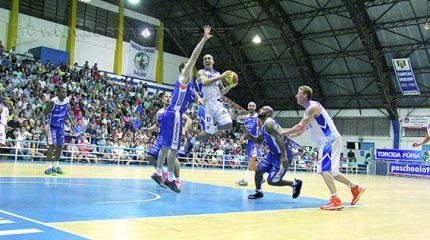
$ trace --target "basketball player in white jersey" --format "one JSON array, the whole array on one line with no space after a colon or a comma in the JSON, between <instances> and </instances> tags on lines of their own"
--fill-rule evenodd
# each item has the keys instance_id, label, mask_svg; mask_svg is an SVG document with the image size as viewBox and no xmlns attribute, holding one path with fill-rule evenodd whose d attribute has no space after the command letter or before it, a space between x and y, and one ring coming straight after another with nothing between
<instances>
[{"instance_id":1,"label":"basketball player in white jersey","mask_svg":"<svg viewBox=\"0 0 430 240\"><path fill-rule=\"evenodd\" d=\"M7 119L9 114L9 110L7 106L9 101L9 99L8 97L4 97L2 101L2 103L0 103L0 144L4 145L5 143L6 137Z\"/></svg>"},{"instance_id":2,"label":"basketball player in white jersey","mask_svg":"<svg viewBox=\"0 0 430 240\"><path fill-rule=\"evenodd\" d=\"M237 84L233 84L228 86L224 86L221 80L227 76L231 71L227 71L221 74L213 68L214 62L212 55L206 54L203 58L203 63L205 67L197 72L197 87L201 97L205 100L204 111L204 125L202 130L196 137L191 139L187 144L185 148L185 154L189 154L194 144L198 141L205 141L218 131L232 129L232 119L228 111L224 106L223 102L221 99L230 89L234 88Z\"/></svg>"},{"instance_id":3,"label":"basketball player in white jersey","mask_svg":"<svg viewBox=\"0 0 430 240\"><path fill-rule=\"evenodd\" d=\"M300 86L296 97L298 104L305 108L304 116L300 122L292 128L284 130L283 134L288 137L293 137L301 135L306 131L308 132L310 137L319 148L317 172L321 174L331 193L331 198L329 203L320 207L323 210L338 210L344 208L344 205L338 196L337 190L334 181L334 179L341 182L350 187L353 197L350 205L355 205L365 190L365 186L358 186L339 172L339 165L342 142L341 136L337 130L333 121L323 106L318 102L312 100L312 89L308 86Z\"/></svg>"}]
</instances>

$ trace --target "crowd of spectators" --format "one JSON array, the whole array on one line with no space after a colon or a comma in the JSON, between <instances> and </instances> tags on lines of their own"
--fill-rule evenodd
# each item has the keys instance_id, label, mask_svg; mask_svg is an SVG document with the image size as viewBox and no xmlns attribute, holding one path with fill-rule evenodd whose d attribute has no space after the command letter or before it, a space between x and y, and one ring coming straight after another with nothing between
<instances>
[{"instance_id":1,"label":"crowd of spectators","mask_svg":"<svg viewBox=\"0 0 430 240\"><path fill-rule=\"evenodd\" d=\"M91 161L97 162L102 159L129 163L133 160L140 160L139 156L157 139L157 133L147 133L146 129L154 124L156 112L162 107L161 98L166 93L160 90L151 89L145 82L134 81L130 78L114 78L99 70L96 62L91 66L87 60L81 67L77 62L73 65L60 64L56 65L49 61L43 63L39 60L34 59L30 52L19 55L13 47L7 54L2 46L0 41L0 95L9 109L7 132L7 139L40 141L32 143L8 142L9 151L25 155L27 159L43 158L46 146L42 145L45 138L42 129L41 117L46 101L55 96L55 91L58 86L66 87L70 101L70 114L74 122L65 121L66 143L77 143L74 147L68 145L63 157L73 157L78 160ZM189 159L193 158L200 164L220 165L222 161L222 154L228 154L240 156L244 155L245 144L239 142L245 111L229 99L225 99L226 104L230 110L234 123L234 128L230 131L214 136L205 143L198 143ZM194 136L201 130L196 111L198 106L193 106L189 113L193 121L190 135ZM234 166L242 158L235 158L230 161Z\"/></svg>"}]
</instances>

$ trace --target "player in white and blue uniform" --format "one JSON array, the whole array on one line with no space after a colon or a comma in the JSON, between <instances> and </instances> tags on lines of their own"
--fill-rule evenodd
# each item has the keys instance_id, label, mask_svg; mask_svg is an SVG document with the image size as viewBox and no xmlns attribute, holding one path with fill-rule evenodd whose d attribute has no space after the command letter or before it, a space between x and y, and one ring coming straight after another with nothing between
<instances>
[{"instance_id":1,"label":"player in white and blue uniform","mask_svg":"<svg viewBox=\"0 0 430 240\"><path fill-rule=\"evenodd\" d=\"M194 99L195 94L194 90L194 86L192 82L192 69L206 41L213 36L210 33L211 29L210 26L204 26L204 36L195 48L189 60L185 64L181 64L179 68L180 72L181 72L176 81L171 102L164 113L160 127L160 134L162 138L162 147L159 153L157 164L157 180L160 180L162 172L162 166L167 156L168 174L168 180L163 182L169 188L178 193L182 191L176 185L176 179L173 172L175 159L181 143L182 131L182 127L181 116L189 107Z\"/></svg>"},{"instance_id":2,"label":"player in white and blue uniform","mask_svg":"<svg viewBox=\"0 0 430 240\"><path fill-rule=\"evenodd\" d=\"M245 172L243 179L237 182L238 185L243 186L248 186L248 178L250 171L257 171L257 158L261 158L261 150L259 145L250 139L248 139L247 142L245 161L248 162L247 170ZM248 133L256 137L260 131L258 124L259 120L256 111L256 105L253 101L248 104L248 111L249 113L245 116L244 125ZM244 134L240 140L241 143L245 141L247 134Z\"/></svg>"},{"instance_id":3,"label":"player in white and blue uniform","mask_svg":"<svg viewBox=\"0 0 430 240\"><path fill-rule=\"evenodd\" d=\"M288 166L291 164L293 157L292 151L289 147L289 142L282 135L281 131L282 129L277 122L273 119L271 117L273 113L273 109L268 106L264 106L259 111L258 116L263 123L261 134L255 137L249 133L247 134L249 138L258 143L264 143L268 148L268 152L264 159L258 164L258 168L255 175L255 180L256 190L255 194L249 195L248 199L255 199L262 198L264 195L261 188L264 173L269 173L267 180L267 184L274 186L291 186L293 190L292 197L297 198L300 194L302 185L302 181L298 179L291 181L282 180L288 169Z\"/></svg>"},{"instance_id":4,"label":"player in white and blue uniform","mask_svg":"<svg viewBox=\"0 0 430 240\"><path fill-rule=\"evenodd\" d=\"M213 68L214 62L212 55L206 54L203 58L203 63L205 67L197 72L197 86L200 96L205 100L204 111L205 116L202 118L204 127L200 133L196 137L191 139L187 144L185 148L185 154L189 154L194 145L198 141L205 141L218 131L223 130L227 130L232 128L232 119L222 100L222 96L226 94L231 89L237 85L224 86L221 80L231 72L227 71L221 74Z\"/></svg>"},{"instance_id":5,"label":"player in white and blue uniform","mask_svg":"<svg viewBox=\"0 0 430 240\"><path fill-rule=\"evenodd\" d=\"M342 143L341 136L337 130L332 119L323 106L318 101L312 101L312 89L308 86L300 86L296 97L298 104L305 108L305 112L301 121L296 125L290 129L283 131L283 134L288 137L298 136L307 131L312 141L318 146L319 152L318 158L317 171L321 174L331 193L331 198L329 203L320 207L323 210L338 210L344 207L343 203L337 195L337 190L334 181L334 179L341 182L350 187L353 197L350 205L354 205L359 199L365 188L364 186L359 186L339 172L339 166Z\"/></svg>"},{"instance_id":6,"label":"player in white and blue uniform","mask_svg":"<svg viewBox=\"0 0 430 240\"><path fill-rule=\"evenodd\" d=\"M151 145L147 152L147 161L151 163L157 169L157 161L159 154L161 148L163 143L162 137L163 136L159 135L155 142ZM163 108L156 112L157 120L154 125L147 129L148 133L154 131L158 131L162 122L165 111L167 107L171 101L171 94L165 94L162 99L163 103ZM180 164L177 158L174 165L174 173L176 180L176 185L182 190L182 184L180 180ZM163 181L160 181L155 172L151 177L152 179L162 187L165 188L164 181L167 177L167 169L163 167L162 172ZM186 122L184 129L188 130L192 126L192 121L186 114L182 114L182 119Z\"/></svg>"},{"instance_id":7,"label":"player in white and blue uniform","mask_svg":"<svg viewBox=\"0 0 430 240\"><path fill-rule=\"evenodd\" d=\"M42 115L42 120L45 125L44 125L47 142L49 146L46 156L48 165L48 169L45 170L45 174L51 175L55 175L55 173L63 174L62 170L59 166L59 162L64 142L64 125L67 117L69 117L68 113L69 109L69 99L70 98L66 97L67 92L64 87L59 87L57 90L57 96L48 101L45 109ZM54 149L55 149L55 165L53 166L51 161ZM69 118L70 122L72 120Z\"/></svg>"}]
</instances>

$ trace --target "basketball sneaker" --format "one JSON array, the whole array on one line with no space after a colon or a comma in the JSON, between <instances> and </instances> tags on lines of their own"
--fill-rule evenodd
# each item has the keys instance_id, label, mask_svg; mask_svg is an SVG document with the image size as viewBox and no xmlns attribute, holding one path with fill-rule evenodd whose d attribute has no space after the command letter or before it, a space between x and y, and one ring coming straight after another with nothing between
<instances>
[{"instance_id":1,"label":"basketball sneaker","mask_svg":"<svg viewBox=\"0 0 430 240\"><path fill-rule=\"evenodd\" d=\"M151 176L151 180L152 178L157 184L163 188L166 188L166 184L165 186L163 179L162 178L162 176L156 175L158 174L154 172Z\"/></svg>"},{"instance_id":2,"label":"basketball sneaker","mask_svg":"<svg viewBox=\"0 0 430 240\"><path fill-rule=\"evenodd\" d=\"M56 172L51 168L46 169L44 172L46 175L50 175L55 176L56 174Z\"/></svg>"},{"instance_id":3,"label":"basketball sneaker","mask_svg":"<svg viewBox=\"0 0 430 240\"><path fill-rule=\"evenodd\" d=\"M52 170L56 173L61 174L65 174L63 170L59 167L53 167Z\"/></svg>"},{"instance_id":4,"label":"basketball sneaker","mask_svg":"<svg viewBox=\"0 0 430 240\"><path fill-rule=\"evenodd\" d=\"M361 196L364 192L366 188L364 187L366 186L360 186L356 185L355 187L351 188L351 193L352 191L353 198L351 202L351 205L355 205L357 203Z\"/></svg>"},{"instance_id":5,"label":"basketball sneaker","mask_svg":"<svg viewBox=\"0 0 430 240\"><path fill-rule=\"evenodd\" d=\"M300 193L302 186L302 181L298 179L295 179L296 184L292 186L292 196L294 199L298 197L300 194Z\"/></svg>"},{"instance_id":6,"label":"basketball sneaker","mask_svg":"<svg viewBox=\"0 0 430 240\"><path fill-rule=\"evenodd\" d=\"M162 177L163 183L168 177L168 172L166 171L167 172L162 172Z\"/></svg>"},{"instance_id":7,"label":"basketball sneaker","mask_svg":"<svg viewBox=\"0 0 430 240\"><path fill-rule=\"evenodd\" d=\"M320 207L321 210L339 210L344 208L344 206L342 202L338 197L334 196L332 196L329 203Z\"/></svg>"},{"instance_id":8,"label":"basketball sneaker","mask_svg":"<svg viewBox=\"0 0 430 240\"><path fill-rule=\"evenodd\" d=\"M181 181L179 180L181 179L176 179L175 183L178 188L182 191L183 190L183 186Z\"/></svg>"},{"instance_id":9,"label":"basketball sneaker","mask_svg":"<svg viewBox=\"0 0 430 240\"><path fill-rule=\"evenodd\" d=\"M169 181L168 179L164 181L164 185L165 185L173 191L177 193L180 193L181 191L176 184L176 181L175 180L171 181Z\"/></svg>"},{"instance_id":10,"label":"basketball sneaker","mask_svg":"<svg viewBox=\"0 0 430 240\"><path fill-rule=\"evenodd\" d=\"M240 186L247 186L248 184L248 182L243 179L237 182L236 183Z\"/></svg>"},{"instance_id":11,"label":"basketball sneaker","mask_svg":"<svg viewBox=\"0 0 430 240\"><path fill-rule=\"evenodd\" d=\"M263 192L259 191L256 191L255 193L248 196L248 199L256 199L263 198L264 196Z\"/></svg>"}]
</instances>

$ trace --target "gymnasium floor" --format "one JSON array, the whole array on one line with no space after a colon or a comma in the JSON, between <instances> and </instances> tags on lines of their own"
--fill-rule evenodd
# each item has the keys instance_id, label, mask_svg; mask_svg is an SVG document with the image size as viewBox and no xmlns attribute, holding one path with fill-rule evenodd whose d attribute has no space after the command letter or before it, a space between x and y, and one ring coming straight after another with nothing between
<instances>
[{"instance_id":1,"label":"gymnasium floor","mask_svg":"<svg viewBox=\"0 0 430 240\"><path fill-rule=\"evenodd\" d=\"M301 196L297 199L291 199L291 188L263 186L265 198L257 200L248 200L247 195L254 192L254 183L245 188L235 186L234 182L241 178L244 171L199 169L183 169L181 173L185 188L180 195L159 187L149 177L153 171L150 167L75 165L64 165L65 175L47 177L42 173L46 165L31 163L15 163L2 162L0 166L0 239L41 239L45 240L58 239L97 239L101 240L152 239L206 239L343 239L427 239L430 234L430 179L421 179L415 178L350 175L356 182L366 185L367 189L356 207L347 206L343 211L331 212L319 210L319 206L328 200L328 192L320 176L312 173L287 173L286 178L290 179L294 177L302 179L304 183ZM339 194L346 204L352 199L348 187L338 184Z\"/></svg>"}]
</instances>

